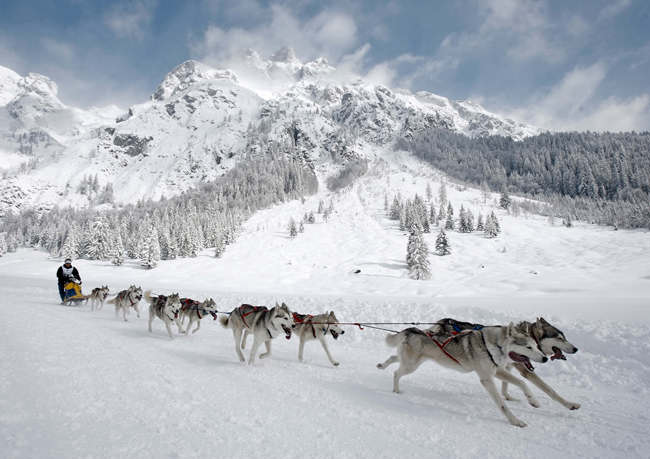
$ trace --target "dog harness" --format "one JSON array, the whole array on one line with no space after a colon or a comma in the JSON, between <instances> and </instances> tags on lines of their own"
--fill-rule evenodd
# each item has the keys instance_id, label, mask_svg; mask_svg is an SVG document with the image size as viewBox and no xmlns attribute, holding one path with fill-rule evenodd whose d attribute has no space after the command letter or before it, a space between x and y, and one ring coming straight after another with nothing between
<instances>
[{"instance_id":1,"label":"dog harness","mask_svg":"<svg viewBox=\"0 0 650 459\"><path fill-rule=\"evenodd\" d=\"M250 328L245 319L245 317L251 314L261 310L266 310L268 309L264 306L255 306L247 304L243 304L237 309L239 309L240 315L244 324L246 328ZM244 313L243 310L247 308L251 308L251 310L247 312ZM269 334L270 336L270 331Z\"/></svg>"},{"instance_id":2,"label":"dog harness","mask_svg":"<svg viewBox=\"0 0 650 459\"><path fill-rule=\"evenodd\" d=\"M446 339L444 342L440 343L434 336L431 332L426 331L425 334L427 336L435 343L444 354L456 363L461 366L460 362L449 353L445 348L447 344L457 337L462 335L461 333L457 333Z\"/></svg>"},{"instance_id":3,"label":"dog harness","mask_svg":"<svg viewBox=\"0 0 650 459\"><path fill-rule=\"evenodd\" d=\"M453 330L450 334L455 335L471 330L481 330L485 326L478 324L474 325L471 329L462 329L459 325L454 323L453 325L452 323Z\"/></svg>"},{"instance_id":4,"label":"dog harness","mask_svg":"<svg viewBox=\"0 0 650 459\"><path fill-rule=\"evenodd\" d=\"M204 309L200 308L200 302L189 298L181 298L180 300L182 305L181 310L184 311L192 310L196 311L198 319L201 320L203 316L201 314L202 312L206 312ZM213 316L213 320L217 319L216 313L211 311L206 311Z\"/></svg>"},{"instance_id":5,"label":"dog harness","mask_svg":"<svg viewBox=\"0 0 650 459\"><path fill-rule=\"evenodd\" d=\"M314 338L316 338L315 329L314 325L311 322L312 318L313 320L313 315L297 314L299 313L293 312L292 315L293 319L296 324L301 324L310 325L311 327L312 333Z\"/></svg>"}]
</instances>

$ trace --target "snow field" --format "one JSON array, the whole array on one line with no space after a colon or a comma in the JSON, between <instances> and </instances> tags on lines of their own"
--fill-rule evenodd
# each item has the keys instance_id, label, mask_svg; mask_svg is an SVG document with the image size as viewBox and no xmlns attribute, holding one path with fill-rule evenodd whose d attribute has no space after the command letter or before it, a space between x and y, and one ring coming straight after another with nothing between
<instances>
[{"instance_id":1,"label":"snow field","mask_svg":"<svg viewBox=\"0 0 650 459\"><path fill-rule=\"evenodd\" d=\"M324 191L302 202L289 202L257 213L246 223L244 234L216 261L207 250L197 258L162 261L155 270L141 270L135 263L116 268L106 262L75 260L83 278L85 294L95 286L108 283L114 293L134 283L157 293L178 292L196 299L213 296L220 310L230 310L244 302L264 305L284 300L295 312L316 313L334 310L341 321L434 321L447 316L488 324L544 317L562 330L581 351L565 360L536 365L536 372L564 397L583 406L570 412L532 387L542 406L536 410L522 401L509 403L514 413L529 424L524 430L508 425L474 375L460 374L427 363L401 381L403 394L392 394L392 369L381 371L374 367L390 355L384 332L347 326L338 341L329 340L331 353L342 365L334 369L316 342L306 344L304 364L297 361L297 340L275 339L273 357L250 366L237 362L231 333L207 317L198 333L169 340L162 322L155 320L153 334L147 333L147 308L138 320L132 313L127 323L117 319L109 303L100 311L58 305L54 273L59 262L40 252L24 249L0 258L0 439L1 457L305 457L548 457L646 457L650 441L648 387L650 379L650 279L648 231L620 231L580 224L573 228L551 227L542 216L512 217L497 210L503 233L493 241L476 234L448 233L453 255L432 258L432 280L415 282L406 276L405 253L407 239L383 213L383 196L399 190L406 199L423 192L428 181L437 195L437 172L411 158L380 152L393 166L376 166L351 189L332 195ZM333 200L335 211L327 224L318 219L293 241L286 233L287 222L317 208L319 199ZM476 190L459 191L449 182L446 190L457 214L461 204L475 212L492 210ZM434 227L426 239L432 249L437 231Z\"/></svg>"}]
</instances>

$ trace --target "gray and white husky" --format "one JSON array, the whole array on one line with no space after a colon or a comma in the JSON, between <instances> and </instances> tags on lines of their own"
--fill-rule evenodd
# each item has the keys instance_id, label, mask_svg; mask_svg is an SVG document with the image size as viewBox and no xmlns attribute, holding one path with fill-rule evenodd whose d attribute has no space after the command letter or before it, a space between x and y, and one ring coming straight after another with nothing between
<instances>
[{"instance_id":1,"label":"gray and white husky","mask_svg":"<svg viewBox=\"0 0 650 459\"><path fill-rule=\"evenodd\" d=\"M120 310L122 312L124 321L127 321L127 315L129 311L129 308L133 308L136 312L138 319L140 316L138 305L143 295L142 287L136 287L135 285L131 285L128 289L120 291L115 297L107 302L110 303L115 304L115 313L118 318Z\"/></svg>"},{"instance_id":2,"label":"gray and white husky","mask_svg":"<svg viewBox=\"0 0 650 459\"><path fill-rule=\"evenodd\" d=\"M568 341L563 332L540 316L534 323L523 321L515 325L518 331L532 337L536 342L539 348L545 355L550 356L550 360L566 360L564 353L575 354L579 349ZM507 365L505 369L499 371L508 371L513 367L526 379L543 391L552 399L571 410L580 409L580 404L566 400L540 378L536 373L529 371L524 364L518 362ZM441 320L429 329L436 333L445 333L449 336L465 330L480 329L483 325L459 321L447 318ZM508 383L505 379L502 383L502 395L507 400L513 400L508 391ZM523 390L531 406L538 407L539 404L529 391Z\"/></svg>"},{"instance_id":3,"label":"gray and white husky","mask_svg":"<svg viewBox=\"0 0 650 459\"><path fill-rule=\"evenodd\" d=\"M253 364L260 345L264 343L267 351L258 357L262 359L271 356L271 340L284 331L286 339L291 339L292 318L288 306L283 302L280 306L276 303L275 307L270 309L264 306L255 306L247 304L243 304L231 312L229 316L223 317L219 320L224 327L232 329L236 352L241 362L246 361L241 350L245 348L247 334L252 334L254 339L249 358L248 363Z\"/></svg>"},{"instance_id":4,"label":"gray and white husky","mask_svg":"<svg viewBox=\"0 0 650 459\"><path fill-rule=\"evenodd\" d=\"M526 423L514 416L501 397L494 381L495 377L519 386L523 385L521 381L505 371L500 372L507 364L515 362L524 364L530 371L534 369L530 361L545 362L549 359L539 350L533 338L518 331L512 322L509 326L494 326L484 327L480 330L472 330L451 336L421 330L417 328L408 328L394 335L389 335L386 339L387 345L397 347L397 355L390 356L385 362L377 364L377 368L384 369L393 363L399 362L400 366L394 373L393 382L393 391L399 394L399 381L402 376L412 373L426 360L432 360L445 367L466 373L475 372L478 376L481 383L495 403L511 424L520 427L525 427Z\"/></svg>"},{"instance_id":5,"label":"gray and white husky","mask_svg":"<svg viewBox=\"0 0 650 459\"><path fill-rule=\"evenodd\" d=\"M207 315L211 315L215 321L216 320L218 311L217 310L215 301L211 298L205 300L201 302L187 298L180 298L181 305L181 309L179 313L179 320L182 327L186 319L189 321L183 333L189 334L189 331L194 322L198 323L196 327L191 333L196 333L200 327L201 319Z\"/></svg>"},{"instance_id":6,"label":"gray and white husky","mask_svg":"<svg viewBox=\"0 0 650 459\"><path fill-rule=\"evenodd\" d=\"M109 294L109 286L98 287L94 288L89 296L91 303L91 311L98 310L102 309L105 301Z\"/></svg>"},{"instance_id":7,"label":"gray and white husky","mask_svg":"<svg viewBox=\"0 0 650 459\"><path fill-rule=\"evenodd\" d=\"M148 328L149 332L152 332L152 323L155 317L161 319L165 325L170 339L174 339L171 330L171 324L175 323L177 326L179 334L183 331L178 320L178 315L181 308L180 298L178 293L167 296L163 295L152 296L150 291L146 291L144 295L145 300L149 303L149 317Z\"/></svg>"},{"instance_id":8,"label":"gray and white husky","mask_svg":"<svg viewBox=\"0 0 650 459\"><path fill-rule=\"evenodd\" d=\"M338 324L338 320L333 311L317 315L311 315L292 313L294 334L300 337L298 357L301 362L303 361L303 354L305 342L318 339L322 346L331 364L335 366L340 364L332 358L325 338L330 335L336 340L341 335L345 333Z\"/></svg>"}]
</instances>

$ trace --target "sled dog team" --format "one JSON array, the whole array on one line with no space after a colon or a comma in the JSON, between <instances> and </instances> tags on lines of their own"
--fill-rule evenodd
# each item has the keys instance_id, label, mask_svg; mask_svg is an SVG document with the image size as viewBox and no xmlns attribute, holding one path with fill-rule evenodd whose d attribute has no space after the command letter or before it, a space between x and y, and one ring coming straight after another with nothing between
<instances>
[{"instance_id":1,"label":"sled dog team","mask_svg":"<svg viewBox=\"0 0 650 459\"><path fill-rule=\"evenodd\" d=\"M376 367L383 370L395 363L400 364L393 375L393 392L400 393L400 378L416 371L423 362L431 360L444 367L465 373L474 372L498 408L512 425L525 428L526 423L516 417L504 402L514 400L507 391L510 383L522 391L531 407L540 406L524 380L529 381L567 409L574 410L580 408L580 404L568 401L559 395L535 373L531 361L542 363L555 360L566 360L564 353L574 354L579 350L566 339L562 331L541 318L532 323L524 321L517 324L486 326L447 318L439 321L427 330L411 327L386 337L388 346L396 348L396 353ZM331 364L335 366L340 364L332 358L325 338L330 334L335 340L344 333L333 311L317 315L300 314L289 310L284 302L271 307L243 304L219 319L222 326L232 329L236 353L241 362L245 362L243 350L249 335L253 337L248 363L253 364L261 344L265 345L265 352L259 355L260 359L270 357L272 340L281 335L290 340L293 332L300 338L298 358L302 362L305 342L315 340L320 342ZM199 330L201 319L208 315L217 320L216 304L211 297L201 302L175 295L152 295L150 291L143 292L141 288L134 285L118 293L109 303L115 304L117 317L121 311L124 321L132 307L139 318L138 304L143 297L149 305L149 317L148 330L152 333L152 321L157 318L163 321L170 338L173 338L171 327L175 323L179 333L189 334L190 327L196 323L193 333ZM108 286L94 289L90 296L92 309L101 309L108 295ZM525 379L520 379L510 372L513 367ZM502 381L501 394L497 389L495 378ZM188 323L183 331L185 319Z\"/></svg>"}]
</instances>

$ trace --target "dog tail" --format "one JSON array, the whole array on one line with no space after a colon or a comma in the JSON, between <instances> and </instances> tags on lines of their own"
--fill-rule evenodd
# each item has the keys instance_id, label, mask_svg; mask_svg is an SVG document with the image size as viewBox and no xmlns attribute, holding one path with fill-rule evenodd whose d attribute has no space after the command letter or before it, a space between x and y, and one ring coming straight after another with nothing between
<instances>
[{"instance_id":1,"label":"dog tail","mask_svg":"<svg viewBox=\"0 0 650 459\"><path fill-rule=\"evenodd\" d=\"M388 346L393 347L398 347L404 340L406 337L406 335L403 331L398 333L389 335L386 336L386 342Z\"/></svg>"},{"instance_id":2,"label":"dog tail","mask_svg":"<svg viewBox=\"0 0 650 459\"><path fill-rule=\"evenodd\" d=\"M154 299L151 295L151 290L146 290L144 293L144 297L147 302L151 304L153 303Z\"/></svg>"},{"instance_id":3,"label":"dog tail","mask_svg":"<svg viewBox=\"0 0 650 459\"><path fill-rule=\"evenodd\" d=\"M224 315L219 318L219 321L223 327L228 328L230 315Z\"/></svg>"},{"instance_id":4,"label":"dog tail","mask_svg":"<svg viewBox=\"0 0 650 459\"><path fill-rule=\"evenodd\" d=\"M112 304L116 303L117 297L116 295L115 297L109 300L107 300L107 303Z\"/></svg>"}]
</instances>

